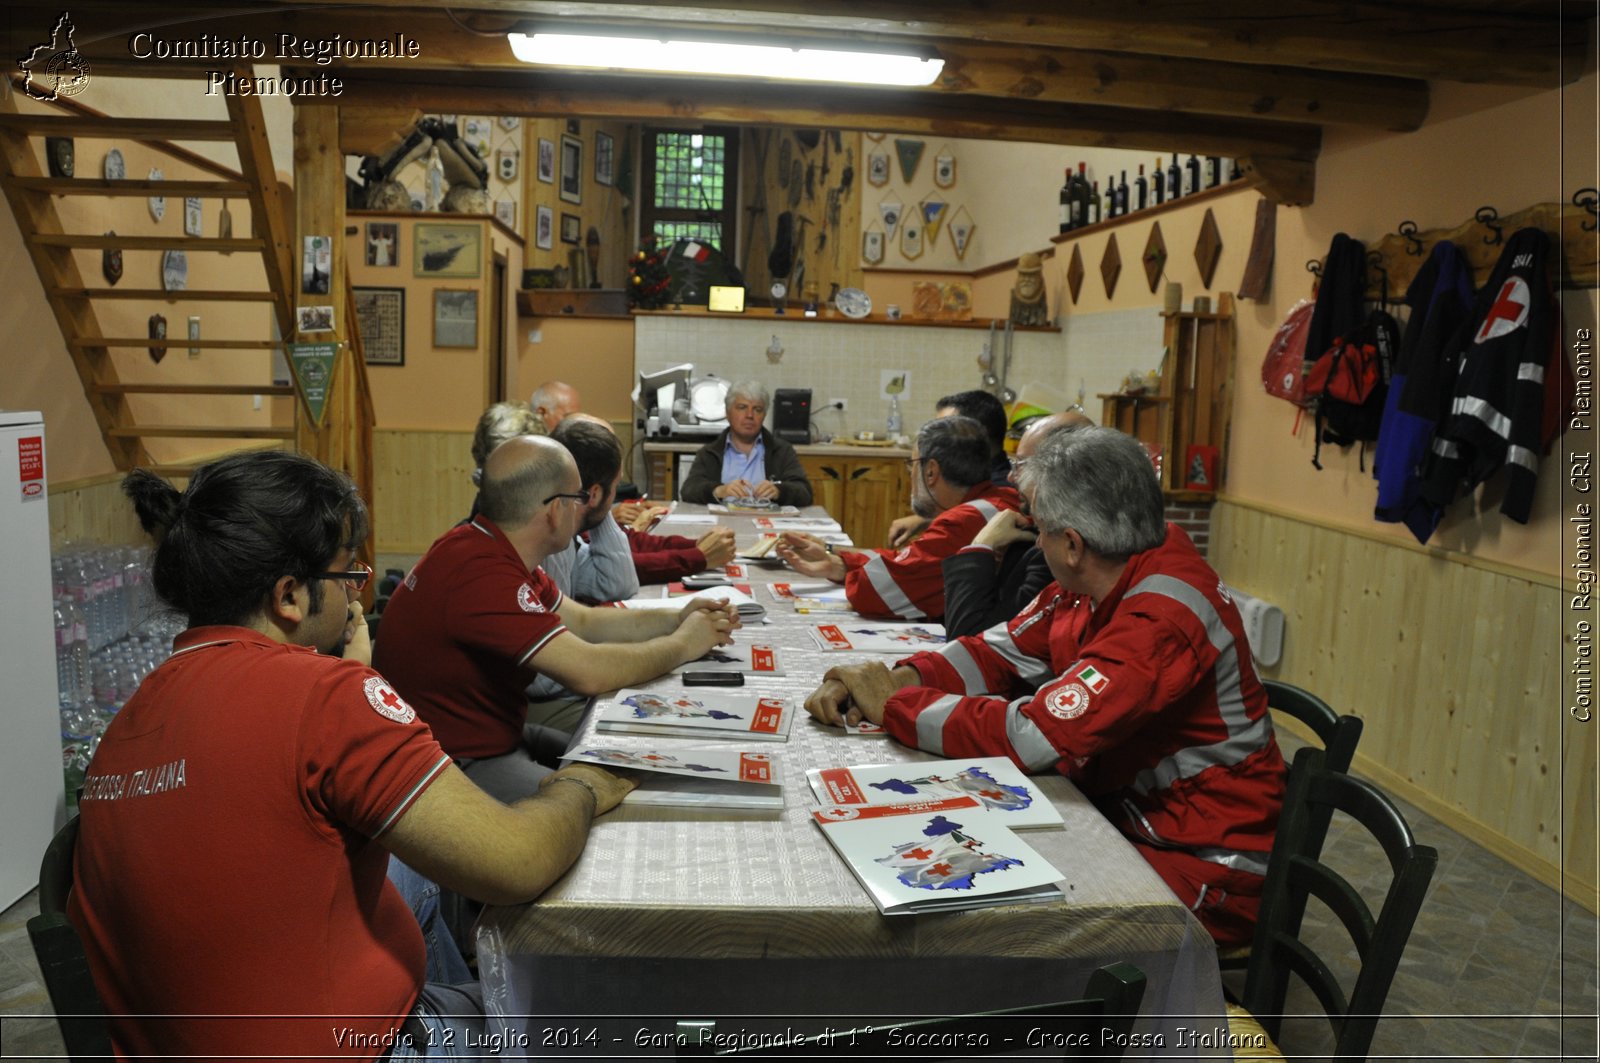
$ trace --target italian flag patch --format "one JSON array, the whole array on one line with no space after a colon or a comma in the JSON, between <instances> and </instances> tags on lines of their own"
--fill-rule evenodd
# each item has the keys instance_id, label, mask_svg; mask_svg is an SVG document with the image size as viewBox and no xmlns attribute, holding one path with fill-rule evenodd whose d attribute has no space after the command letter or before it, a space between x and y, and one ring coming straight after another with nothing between
<instances>
[{"instance_id":1,"label":"italian flag patch","mask_svg":"<svg viewBox=\"0 0 1600 1063\"><path fill-rule=\"evenodd\" d=\"M1108 684L1108 678L1091 666L1085 664L1075 676L1091 693L1097 694L1102 692Z\"/></svg>"}]
</instances>

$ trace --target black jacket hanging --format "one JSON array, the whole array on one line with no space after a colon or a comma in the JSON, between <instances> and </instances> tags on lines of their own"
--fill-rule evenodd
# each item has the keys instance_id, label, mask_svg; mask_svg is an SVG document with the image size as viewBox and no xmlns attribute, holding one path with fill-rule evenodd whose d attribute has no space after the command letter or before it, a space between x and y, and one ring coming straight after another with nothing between
<instances>
[{"instance_id":1,"label":"black jacket hanging","mask_svg":"<svg viewBox=\"0 0 1600 1063\"><path fill-rule=\"evenodd\" d=\"M1365 287L1365 246L1342 232L1333 237L1323 269L1311 323L1307 335L1305 351L1305 373L1309 374L1314 363L1332 347L1337 338L1354 336L1365 318L1363 303Z\"/></svg>"}]
</instances>

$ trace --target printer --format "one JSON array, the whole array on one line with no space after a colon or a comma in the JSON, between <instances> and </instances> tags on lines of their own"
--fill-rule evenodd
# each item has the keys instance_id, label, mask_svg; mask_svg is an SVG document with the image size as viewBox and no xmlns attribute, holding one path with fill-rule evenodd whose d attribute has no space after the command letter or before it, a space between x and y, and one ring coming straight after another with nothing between
<instances>
[{"instance_id":1,"label":"printer","mask_svg":"<svg viewBox=\"0 0 1600 1063\"><path fill-rule=\"evenodd\" d=\"M649 438L690 437L697 438L712 438L727 428L726 399L731 383L711 374L697 377L694 365L685 363L665 369L640 373L638 386L632 395L636 405L643 415L638 424Z\"/></svg>"}]
</instances>

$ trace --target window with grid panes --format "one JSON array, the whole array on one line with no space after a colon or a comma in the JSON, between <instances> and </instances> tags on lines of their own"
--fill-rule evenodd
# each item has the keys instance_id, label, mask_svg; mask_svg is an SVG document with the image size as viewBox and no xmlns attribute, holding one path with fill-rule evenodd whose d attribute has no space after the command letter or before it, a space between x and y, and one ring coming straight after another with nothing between
<instances>
[{"instance_id":1,"label":"window with grid panes","mask_svg":"<svg viewBox=\"0 0 1600 1063\"><path fill-rule=\"evenodd\" d=\"M717 247L732 262L737 238L737 129L724 127L710 127L694 130L647 128L644 133L641 231L656 233L663 247L682 237L699 240Z\"/></svg>"}]
</instances>

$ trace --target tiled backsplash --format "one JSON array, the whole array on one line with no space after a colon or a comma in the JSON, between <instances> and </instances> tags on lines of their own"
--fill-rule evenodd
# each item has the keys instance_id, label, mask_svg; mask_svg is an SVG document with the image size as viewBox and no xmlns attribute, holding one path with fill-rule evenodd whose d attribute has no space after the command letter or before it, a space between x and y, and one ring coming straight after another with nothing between
<instances>
[{"instance_id":1,"label":"tiled backsplash","mask_svg":"<svg viewBox=\"0 0 1600 1063\"><path fill-rule=\"evenodd\" d=\"M905 431L909 434L928 416L939 396L983 386L977 359L992 335L982 329L822 322L799 317L750 319L641 315L635 319L636 369L644 373L687 362L699 373L737 381L755 378L770 388L811 388L817 434L843 436L863 430L884 431L888 404L880 391L883 370L906 370L910 376L907 393L900 398ZM1128 370L1159 368L1161 321L1153 308L1069 317L1062 332L1014 332L1008 384L1019 392L1030 380L1040 382L1076 400L1081 386L1087 411L1099 419L1097 393L1115 390ZM835 397L848 400L845 413L822 409ZM767 354L775 339L784 352L775 364ZM1003 346L1003 327L993 334L996 348Z\"/></svg>"}]
</instances>

